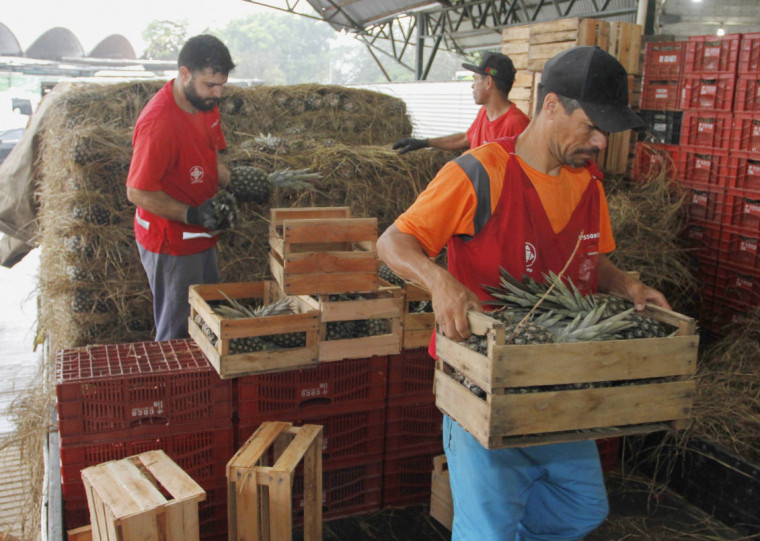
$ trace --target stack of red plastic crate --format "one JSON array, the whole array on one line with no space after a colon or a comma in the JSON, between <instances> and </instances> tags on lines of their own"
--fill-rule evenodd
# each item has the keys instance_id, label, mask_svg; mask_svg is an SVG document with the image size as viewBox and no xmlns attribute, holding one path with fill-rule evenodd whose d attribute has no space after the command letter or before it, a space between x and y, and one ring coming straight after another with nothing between
<instances>
[{"instance_id":1,"label":"stack of red plastic crate","mask_svg":"<svg viewBox=\"0 0 760 541\"><path fill-rule=\"evenodd\" d=\"M162 449L207 491L207 500L199 505L200 528L203 539L218 539L220 531L226 532L226 464L234 452L232 422L232 384L228 381L223 381L194 342L187 340L94 346L60 350L56 359L56 388L59 425L61 470L65 526L69 530L90 523L87 501L80 471L86 467L155 449Z\"/></svg>"},{"instance_id":2,"label":"stack of red plastic crate","mask_svg":"<svg viewBox=\"0 0 760 541\"><path fill-rule=\"evenodd\" d=\"M399 354L389 357L385 458L384 463L383 506L402 506L430 502L431 476L433 469L433 457L443 453L442 438L442 415L435 404L435 396L433 392L434 361L425 348L405 349Z\"/></svg>"},{"instance_id":3,"label":"stack of red plastic crate","mask_svg":"<svg viewBox=\"0 0 760 541\"><path fill-rule=\"evenodd\" d=\"M358 514L365 514L380 509L382 501L383 460L385 428L388 356L376 356L364 359L352 359L321 363L315 368L237 378L237 413L236 448L242 446L263 421L288 421L295 425L314 424L323 425L323 517L328 520ZM297 470L293 490L293 510L297 522L303 519L303 489L301 472Z\"/></svg>"}]
</instances>

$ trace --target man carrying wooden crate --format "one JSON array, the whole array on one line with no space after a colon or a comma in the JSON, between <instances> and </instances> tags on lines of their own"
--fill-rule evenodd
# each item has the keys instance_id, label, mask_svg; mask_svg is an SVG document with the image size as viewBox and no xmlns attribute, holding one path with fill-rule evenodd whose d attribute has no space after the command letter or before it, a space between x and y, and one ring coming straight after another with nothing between
<instances>
[{"instance_id":1,"label":"man carrying wooden crate","mask_svg":"<svg viewBox=\"0 0 760 541\"><path fill-rule=\"evenodd\" d=\"M585 293L597 291L615 293L631 299L639 311L649 302L669 309L665 296L614 266L605 254L615 249L604 193L594 159L606 146L607 134L644 126L640 118L628 107L627 72L616 59L598 47L574 47L547 61L539 88L536 114L522 135L496 140L447 163L413 204L377 241L378 255L401 277L421 284L431 292L436 319L441 333L454 340L468 338L467 310L483 311L481 303L491 298L482 285L498 286L500 266L516 277L527 275L541 282L544 274L561 272ZM453 540L570 540L582 538L598 526L608 514L608 504L597 447L593 440L515 448L487 450L455 421L444 414L444 448L447 456L454 505ZM448 245L448 271L429 259Z\"/></svg>"},{"instance_id":2,"label":"man carrying wooden crate","mask_svg":"<svg viewBox=\"0 0 760 541\"><path fill-rule=\"evenodd\" d=\"M127 197L137 207L134 228L142 263L147 275L154 300L154 317L157 341L189 337L187 322L189 316L188 289L191 284L219 282L219 275L216 250L217 238L212 232L223 227L223 221L215 209L212 200L219 188L229 185L230 173L218 156L226 146L217 105L234 64L227 48L221 41L211 35L200 35L187 40L178 57L179 76L169 82L148 102L138 118L133 135L133 154L127 181Z\"/></svg>"},{"instance_id":3,"label":"man carrying wooden crate","mask_svg":"<svg viewBox=\"0 0 760 541\"><path fill-rule=\"evenodd\" d=\"M475 73L472 86L474 102L481 106L477 116L468 131L430 139L405 138L395 142L392 148L398 149L400 154L427 147L431 147L448 150L461 150L474 148L498 138L517 135L523 131L530 121L528 116L509 100L509 94L514 83L516 71L509 57L500 53L486 53L480 65L462 64L464 68Z\"/></svg>"}]
</instances>

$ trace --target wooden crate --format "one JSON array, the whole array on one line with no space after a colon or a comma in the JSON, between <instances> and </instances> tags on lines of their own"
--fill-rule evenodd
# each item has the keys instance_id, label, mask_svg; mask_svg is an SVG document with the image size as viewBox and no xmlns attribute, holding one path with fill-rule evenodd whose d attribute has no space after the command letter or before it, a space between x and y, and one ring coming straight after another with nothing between
<instances>
[{"instance_id":1,"label":"wooden crate","mask_svg":"<svg viewBox=\"0 0 760 541\"><path fill-rule=\"evenodd\" d=\"M414 311L413 306L410 310L410 303L414 303L422 301L431 301L431 294L424 288L412 283L406 283L404 289L403 337L402 345L403 349L412 349L420 347L427 347L430 342L432 334L435 328L435 316L433 312L418 312Z\"/></svg>"},{"instance_id":2,"label":"wooden crate","mask_svg":"<svg viewBox=\"0 0 760 541\"><path fill-rule=\"evenodd\" d=\"M270 234L270 267L272 274L287 294L322 294L368 291L378 288L378 264L376 248L377 234L377 218L351 218L349 207L324 207L320 208L305 208L271 209Z\"/></svg>"},{"instance_id":3,"label":"wooden crate","mask_svg":"<svg viewBox=\"0 0 760 541\"><path fill-rule=\"evenodd\" d=\"M228 494L228 523L230 540L264 541L269 540L282 541L292 539L293 527L293 498L292 489L297 465L303 461L304 494L304 513L303 536L304 541L322 540L322 426L305 424L301 427L293 427L291 422L263 422L227 464Z\"/></svg>"},{"instance_id":4,"label":"wooden crate","mask_svg":"<svg viewBox=\"0 0 760 541\"><path fill-rule=\"evenodd\" d=\"M392 285L384 280L380 280L380 287L374 290L358 293L363 298L354 300L333 300L330 295L321 294L311 297L302 297L314 310L319 310L321 317L319 336L319 353L318 357L320 362L348 359L365 358L376 355L398 354L401 349L402 336L403 292L400 287ZM390 331L385 334L333 340L327 340L327 325L332 322L364 320L371 319L390 319Z\"/></svg>"},{"instance_id":5,"label":"wooden crate","mask_svg":"<svg viewBox=\"0 0 760 541\"><path fill-rule=\"evenodd\" d=\"M694 319L650 305L645 314L678 329L678 336L658 338L567 343L520 345L505 345L505 325L483 314L469 313L470 330L475 334L488 335L488 355L482 355L446 338L439 332L436 337L438 359L435 376L436 405L468 431L486 448L513 447L644 433L671 428L682 428L690 415L695 388L693 377L699 340ZM452 377L455 369L486 392L485 399L478 397Z\"/></svg>"},{"instance_id":6,"label":"wooden crate","mask_svg":"<svg viewBox=\"0 0 760 541\"><path fill-rule=\"evenodd\" d=\"M598 46L606 51L609 47L610 27L609 22L593 19L568 18L531 25L529 44L527 69L534 71L542 71L546 61L561 52L575 46Z\"/></svg>"},{"instance_id":7,"label":"wooden crate","mask_svg":"<svg viewBox=\"0 0 760 541\"><path fill-rule=\"evenodd\" d=\"M198 503L206 499L206 492L161 450L154 450L130 457L93 466L82 470L82 478L85 486L92 525L93 539L130 541L136 539L178 541L199 540Z\"/></svg>"},{"instance_id":8,"label":"wooden crate","mask_svg":"<svg viewBox=\"0 0 760 541\"><path fill-rule=\"evenodd\" d=\"M500 52L510 57L516 70L525 70L528 66L528 55L530 31L531 25L522 25L518 26L511 26L504 29L502 33Z\"/></svg>"},{"instance_id":9,"label":"wooden crate","mask_svg":"<svg viewBox=\"0 0 760 541\"><path fill-rule=\"evenodd\" d=\"M293 314L255 318L232 319L221 316L214 311L210 303L225 300L224 294L233 299L256 299L262 304L269 304L284 296L277 283L272 281L192 285L189 291L191 310L188 324L190 336L198 345L223 379L248 375L282 371L312 366L318 363L318 345L319 311L312 308L303 297L294 296L293 305L297 313ZM231 339L282 334L294 332L305 333L306 341L305 347L232 354L230 350ZM217 337L215 345L195 320L196 316L200 317Z\"/></svg>"},{"instance_id":10,"label":"wooden crate","mask_svg":"<svg viewBox=\"0 0 760 541\"><path fill-rule=\"evenodd\" d=\"M432 473L430 515L445 527L451 530L453 522L453 503L446 457L445 455L439 455L434 458L434 469Z\"/></svg>"}]
</instances>

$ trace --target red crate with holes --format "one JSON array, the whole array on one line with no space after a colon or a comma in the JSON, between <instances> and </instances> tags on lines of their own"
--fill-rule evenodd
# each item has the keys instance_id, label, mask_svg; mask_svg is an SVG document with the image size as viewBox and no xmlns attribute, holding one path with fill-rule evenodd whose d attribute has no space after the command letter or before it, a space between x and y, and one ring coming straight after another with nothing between
<instances>
[{"instance_id":1,"label":"red crate with holes","mask_svg":"<svg viewBox=\"0 0 760 541\"><path fill-rule=\"evenodd\" d=\"M700 257L715 257L721 246L721 223L701 222L703 223L691 223L687 224L680 236L687 248L693 253Z\"/></svg>"},{"instance_id":2,"label":"red crate with holes","mask_svg":"<svg viewBox=\"0 0 760 541\"><path fill-rule=\"evenodd\" d=\"M441 447L434 451L404 455L395 455L387 454L384 463L383 486L383 506L406 506L430 501L433 466L433 458L443 453L443 448Z\"/></svg>"},{"instance_id":3,"label":"red crate with holes","mask_svg":"<svg viewBox=\"0 0 760 541\"><path fill-rule=\"evenodd\" d=\"M722 332L729 330L733 327L746 325L749 321L749 313L752 309L752 307L723 298L710 294L704 296L699 316L700 326L710 329L714 331Z\"/></svg>"},{"instance_id":4,"label":"red crate with holes","mask_svg":"<svg viewBox=\"0 0 760 541\"><path fill-rule=\"evenodd\" d=\"M637 142L634 149L633 175L633 179L641 182L658 178L662 175L678 181L681 177L678 165L681 159L682 149L676 145L669 145L657 143L651 143Z\"/></svg>"},{"instance_id":5,"label":"red crate with holes","mask_svg":"<svg viewBox=\"0 0 760 541\"><path fill-rule=\"evenodd\" d=\"M171 341L90 346L83 348L62 349L56 356L56 390L61 444L65 446L102 441L124 440L151 435L165 435L191 430L231 427L232 418L232 401L231 382L222 381L200 349L190 340L175 340Z\"/></svg>"},{"instance_id":6,"label":"red crate with holes","mask_svg":"<svg viewBox=\"0 0 760 541\"><path fill-rule=\"evenodd\" d=\"M741 74L755 74L760 72L760 33L744 33L741 37L737 73Z\"/></svg>"},{"instance_id":7,"label":"red crate with holes","mask_svg":"<svg viewBox=\"0 0 760 541\"><path fill-rule=\"evenodd\" d=\"M752 230L760 230L760 191L748 191L744 190L728 189L726 196L726 212L723 219L725 225Z\"/></svg>"},{"instance_id":8,"label":"red crate with holes","mask_svg":"<svg viewBox=\"0 0 760 541\"><path fill-rule=\"evenodd\" d=\"M689 186L705 186L717 188L725 188L728 182L729 151L725 150L718 150L695 147L682 147L679 159L678 169L683 184Z\"/></svg>"},{"instance_id":9,"label":"red crate with holes","mask_svg":"<svg viewBox=\"0 0 760 541\"><path fill-rule=\"evenodd\" d=\"M256 419L240 419L237 431L237 447L241 447L264 421L283 421L292 422L295 427L310 424L321 425L323 429L323 465L337 465L364 460L367 456L382 455L384 448L384 441L386 418L386 405L383 401L336 405L330 408L329 412L314 415L306 413L296 414L292 412L276 415L269 415Z\"/></svg>"},{"instance_id":10,"label":"red crate with holes","mask_svg":"<svg viewBox=\"0 0 760 541\"><path fill-rule=\"evenodd\" d=\"M743 306L752 307L760 305L760 273L756 271L735 267L727 264L722 264L717 270L715 278L714 295L717 298L725 299L738 306Z\"/></svg>"},{"instance_id":11,"label":"red crate with holes","mask_svg":"<svg viewBox=\"0 0 760 541\"><path fill-rule=\"evenodd\" d=\"M388 402L397 398L418 397L422 398L433 397L433 385L435 370L435 361L429 354L426 347L404 350L398 355L389 356L388 379Z\"/></svg>"},{"instance_id":12,"label":"red crate with holes","mask_svg":"<svg viewBox=\"0 0 760 541\"><path fill-rule=\"evenodd\" d=\"M687 74L682 78L680 109L689 110L732 111L736 81L736 76L732 74Z\"/></svg>"},{"instance_id":13,"label":"red crate with holes","mask_svg":"<svg viewBox=\"0 0 760 541\"><path fill-rule=\"evenodd\" d=\"M435 405L434 397L432 393L429 399L412 398L389 400L387 406L385 436L386 440L385 451L386 455L393 454L412 454L413 452L440 451L442 447L442 429L443 417L441 412Z\"/></svg>"},{"instance_id":14,"label":"red crate with holes","mask_svg":"<svg viewBox=\"0 0 760 541\"><path fill-rule=\"evenodd\" d=\"M249 376L237 378L238 391L237 404L237 413L240 420L251 419L260 419L265 416L292 413L299 416L327 413L342 405L353 405L384 400L387 392L387 378L388 356L376 356L364 359L352 359L336 362L320 363L317 367L280 373Z\"/></svg>"},{"instance_id":15,"label":"red crate with holes","mask_svg":"<svg viewBox=\"0 0 760 541\"><path fill-rule=\"evenodd\" d=\"M731 141L731 149L740 151L760 153L760 114L746 113L736 113L734 117Z\"/></svg>"},{"instance_id":16,"label":"red crate with holes","mask_svg":"<svg viewBox=\"0 0 760 541\"><path fill-rule=\"evenodd\" d=\"M734 112L760 113L760 75L754 74L752 75L741 75L737 78L734 107Z\"/></svg>"},{"instance_id":17,"label":"red crate with holes","mask_svg":"<svg viewBox=\"0 0 760 541\"><path fill-rule=\"evenodd\" d=\"M645 110L656 110L660 111L675 110L679 110L681 101L681 78L661 79L662 78L649 79L645 77L642 81L641 92L639 101L640 109Z\"/></svg>"},{"instance_id":18,"label":"red crate with holes","mask_svg":"<svg viewBox=\"0 0 760 541\"><path fill-rule=\"evenodd\" d=\"M62 492L64 501L74 502L87 499L81 477L81 470L87 467L114 460L118 460L150 450L162 449L191 477L204 488L226 480L226 464L234 453L233 432L231 424L228 428L211 430L189 431L183 434L165 435L68 446L61 446L60 451Z\"/></svg>"},{"instance_id":19,"label":"red crate with holes","mask_svg":"<svg viewBox=\"0 0 760 541\"><path fill-rule=\"evenodd\" d=\"M755 272L760 272L760 234L760 230L747 230L728 226L724 228L721 234L721 240L719 248L720 260L737 267L749 269Z\"/></svg>"},{"instance_id":20,"label":"red crate with holes","mask_svg":"<svg viewBox=\"0 0 760 541\"><path fill-rule=\"evenodd\" d=\"M732 113L708 111L685 111L682 120L680 144L686 146L725 150L729 149L731 138L731 132L733 124L733 117Z\"/></svg>"},{"instance_id":21,"label":"red crate with holes","mask_svg":"<svg viewBox=\"0 0 760 541\"><path fill-rule=\"evenodd\" d=\"M684 73L727 73L732 74L736 73L739 54L739 49L741 34L727 34L721 37L715 36L692 36L687 41L683 69Z\"/></svg>"},{"instance_id":22,"label":"red crate with holes","mask_svg":"<svg viewBox=\"0 0 760 541\"><path fill-rule=\"evenodd\" d=\"M662 79L677 78L681 73L683 68L684 56L687 42L683 41L668 42L647 43L645 49L645 55L643 73L645 78L650 79L664 78Z\"/></svg>"},{"instance_id":23,"label":"red crate with holes","mask_svg":"<svg viewBox=\"0 0 760 541\"><path fill-rule=\"evenodd\" d=\"M693 223L705 223L703 222L717 223L721 221L727 212L726 203L726 195L725 190L696 187L685 187L686 197L685 203L689 219Z\"/></svg>"},{"instance_id":24,"label":"red crate with holes","mask_svg":"<svg viewBox=\"0 0 760 541\"><path fill-rule=\"evenodd\" d=\"M729 171L730 181L730 187L741 190L756 191L760 192L760 153L735 152L731 154Z\"/></svg>"}]
</instances>

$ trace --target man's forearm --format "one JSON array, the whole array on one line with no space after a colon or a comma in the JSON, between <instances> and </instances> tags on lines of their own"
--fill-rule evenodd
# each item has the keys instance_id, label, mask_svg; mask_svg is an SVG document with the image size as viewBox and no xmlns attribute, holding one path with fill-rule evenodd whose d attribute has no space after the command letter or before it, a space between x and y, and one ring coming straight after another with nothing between
<instances>
[{"instance_id":1,"label":"man's forearm","mask_svg":"<svg viewBox=\"0 0 760 541\"><path fill-rule=\"evenodd\" d=\"M146 191L128 187L127 194L129 201L155 215L171 220L179 222L186 223L186 216L188 205L177 200L162 191Z\"/></svg>"},{"instance_id":2,"label":"man's forearm","mask_svg":"<svg viewBox=\"0 0 760 541\"><path fill-rule=\"evenodd\" d=\"M429 146L436 148L447 150L455 150L470 149L470 143L465 132L434 138L429 138L428 141Z\"/></svg>"}]
</instances>

